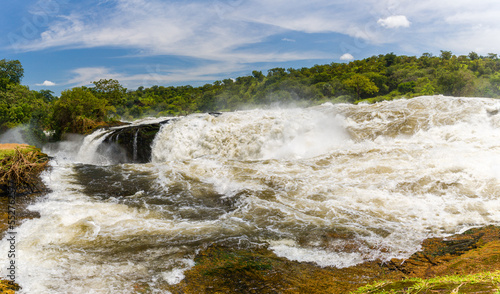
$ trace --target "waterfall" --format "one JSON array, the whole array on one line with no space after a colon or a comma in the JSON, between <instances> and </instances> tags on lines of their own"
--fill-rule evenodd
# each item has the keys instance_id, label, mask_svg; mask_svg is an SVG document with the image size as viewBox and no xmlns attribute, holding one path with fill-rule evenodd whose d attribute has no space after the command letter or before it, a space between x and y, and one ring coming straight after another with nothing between
<instances>
[{"instance_id":1,"label":"waterfall","mask_svg":"<svg viewBox=\"0 0 500 294\"><path fill-rule=\"evenodd\" d=\"M101 156L96 152L101 143L112 133L108 130L100 129L90 135L86 136L80 148L76 157L76 161L81 163L102 165L109 164L109 159L103 156Z\"/></svg>"},{"instance_id":2,"label":"waterfall","mask_svg":"<svg viewBox=\"0 0 500 294\"><path fill-rule=\"evenodd\" d=\"M138 149L137 151L138 146L137 145L137 141L139 130L140 129L137 129L134 134L133 143L133 162L137 162L137 155Z\"/></svg>"},{"instance_id":3,"label":"waterfall","mask_svg":"<svg viewBox=\"0 0 500 294\"><path fill-rule=\"evenodd\" d=\"M153 292L164 293L165 289L183 279L185 271L194 266L196 254L213 244L250 248L265 246L280 257L324 266L345 267L376 259L406 258L419 249L422 241L430 237L443 237L474 227L500 223L500 100L491 99L426 96L367 105L327 104L308 108L264 109L229 112L218 115L192 114L166 124L142 125L140 131L132 125L110 130L100 130L86 137L74 162L60 164L56 157L51 170L43 177L52 192L29 208L40 213L40 218L25 221L18 228L17 280L27 293L127 293L138 285L146 286ZM118 145L128 161L114 162L97 147ZM0 274L5 276L9 261L6 254L0 254ZM4 238L0 243L0 252L9 252L9 241Z\"/></svg>"}]
</instances>

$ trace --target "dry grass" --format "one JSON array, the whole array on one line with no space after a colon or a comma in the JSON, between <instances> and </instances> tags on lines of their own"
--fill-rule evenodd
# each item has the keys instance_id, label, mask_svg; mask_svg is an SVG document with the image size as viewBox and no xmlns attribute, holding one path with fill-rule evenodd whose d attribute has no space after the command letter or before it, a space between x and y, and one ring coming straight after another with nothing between
<instances>
[{"instance_id":1,"label":"dry grass","mask_svg":"<svg viewBox=\"0 0 500 294\"><path fill-rule=\"evenodd\" d=\"M48 162L48 157L37 148L29 146L24 146L20 147L16 147L13 149L6 149L0 150L0 188L4 194L7 193L32 193L41 189L42 184L39 178L40 173L45 169Z\"/></svg>"}]
</instances>

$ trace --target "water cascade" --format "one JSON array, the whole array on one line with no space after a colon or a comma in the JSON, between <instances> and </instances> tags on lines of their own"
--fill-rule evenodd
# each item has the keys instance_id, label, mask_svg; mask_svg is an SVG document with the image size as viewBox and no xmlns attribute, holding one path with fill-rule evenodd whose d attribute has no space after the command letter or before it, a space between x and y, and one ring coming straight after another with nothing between
<instances>
[{"instance_id":1,"label":"water cascade","mask_svg":"<svg viewBox=\"0 0 500 294\"><path fill-rule=\"evenodd\" d=\"M500 100L430 96L368 105L328 104L302 109L297 108L237 111L218 115L194 114L158 125L150 142L143 138L154 128L125 128L97 132L86 137L80 149L62 159L54 152L53 168L43 178L52 191L42 200L32 205L31 209L40 213L40 218L27 221L18 228L18 281L26 293L127 293L136 283L145 283L160 292L161 284L173 284L182 280L184 271L193 266L196 253L210 243L250 247L265 244L279 256L323 266L344 267L375 259L405 258L417 250L425 238L450 235L474 227L500 223L500 211ZM1 273L4 277L8 262L7 254L0 254ZM0 242L0 252L8 252L8 240ZM116 156L115 141L126 150ZM141 152L149 147L150 153L146 156Z\"/></svg>"}]
</instances>

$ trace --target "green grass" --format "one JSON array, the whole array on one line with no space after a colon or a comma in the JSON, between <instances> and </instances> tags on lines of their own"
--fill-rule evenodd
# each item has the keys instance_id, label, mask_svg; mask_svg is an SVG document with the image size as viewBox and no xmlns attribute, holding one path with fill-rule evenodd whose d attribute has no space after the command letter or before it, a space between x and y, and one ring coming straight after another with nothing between
<instances>
[{"instance_id":1,"label":"green grass","mask_svg":"<svg viewBox=\"0 0 500 294\"><path fill-rule=\"evenodd\" d=\"M382 281L359 288L355 293L376 293L380 294L393 293L406 293L410 294L417 293L495 293L500 294L500 271L494 272L486 272L469 275L455 275L445 276L427 279L413 278L400 281Z\"/></svg>"},{"instance_id":2,"label":"green grass","mask_svg":"<svg viewBox=\"0 0 500 294\"><path fill-rule=\"evenodd\" d=\"M13 148L11 149L0 149L0 159L2 159L7 156L11 156L15 155L16 151L16 149L19 149L21 152L26 153L33 151L37 151L39 152L40 150L34 146L25 145L25 146Z\"/></svg>"}]
</instances>

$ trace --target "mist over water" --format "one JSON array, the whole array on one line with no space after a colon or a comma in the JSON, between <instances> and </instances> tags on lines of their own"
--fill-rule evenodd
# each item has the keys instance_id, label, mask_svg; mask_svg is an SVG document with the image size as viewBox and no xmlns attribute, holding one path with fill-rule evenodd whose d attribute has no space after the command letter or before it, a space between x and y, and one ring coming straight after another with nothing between
<instances>
[{"instance_id":1,"label":"mist over water","mask_svg":"<svg viewBox=\"0 0 500 294\"><path fill-rule=\"evenodd\" d=\"M106 135L106 131L98 131L75 144L67 142L46 151L57 157L52 162L53 168L43 176L52 192L30 208L40 212L41 218L27 221L18 228L18 277L24 293L126 293L137 283L148 283L155 290L165 283L177 283L183 278L183 271L194 265L194 257L198 251L213 243L247 247L266 245L278 255L293 260L312 262L322 266L344 267L374 259L404 258L415 252L425 238L453 234L473 227L499 223L500 215L500 101L491 99L432 96L367 105L329 104L303 109L248 110L223 114L217 117L206 114L193 114L163 125L153 143L152 162L145 164L117 164L96 154L97 147ZM0 256L3 276L8 260L5 254ZM0 252L8 252L5 238L0 245Z\"/></svg>"}]
</instances>

